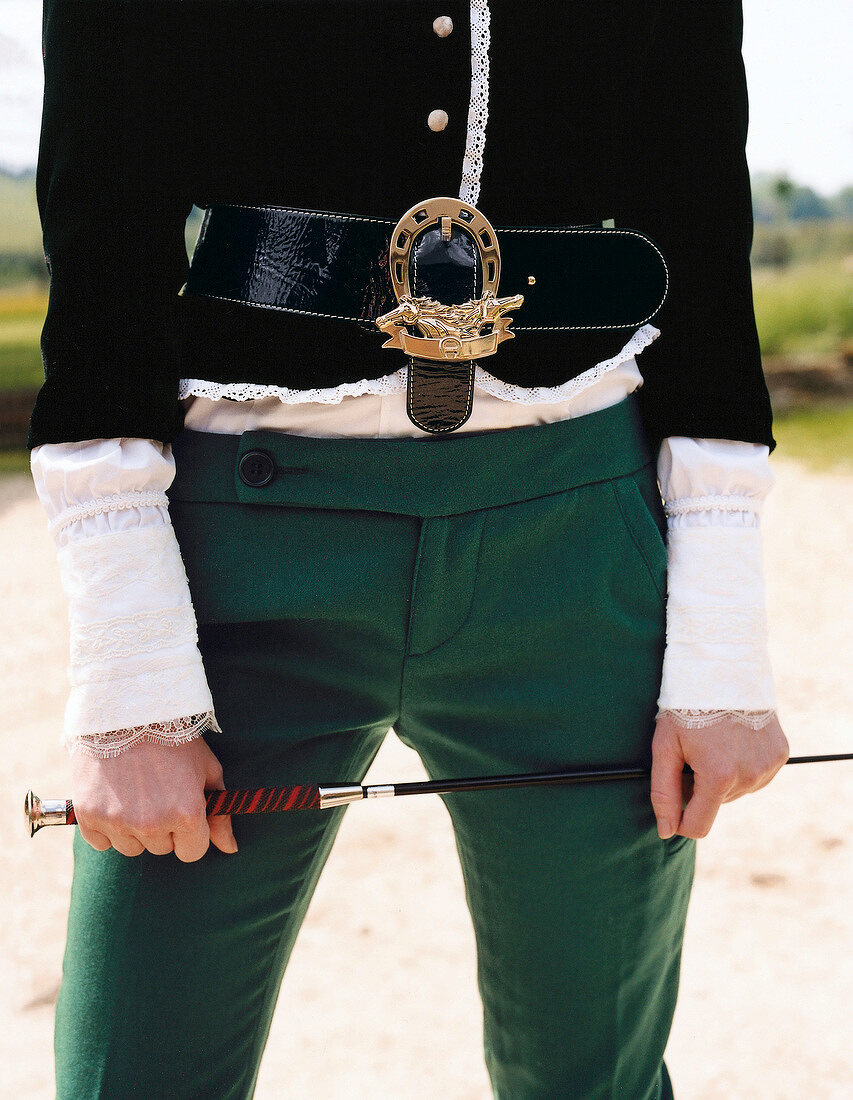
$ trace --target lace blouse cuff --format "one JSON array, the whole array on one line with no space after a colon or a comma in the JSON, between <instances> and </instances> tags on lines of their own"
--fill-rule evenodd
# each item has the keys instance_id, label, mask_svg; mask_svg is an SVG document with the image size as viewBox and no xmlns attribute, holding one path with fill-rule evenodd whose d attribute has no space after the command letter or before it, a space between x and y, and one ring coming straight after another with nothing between
<instances>
[{"instance_id":1,"label":"lace blouse cuff","mask_svg":"<svg viewBox=\"0 0 853 1100\"><path fill-rule=\"evenodd\" d=\"M170 448L155 440L118 438L42 445L31 451L31 471L57 545L60 576L68 601L70 632L69 695L61 739L67 750L112 757L142 740L179 745L209 730L219 731L197 641L196 621L180 551L168 512L166 492L176 473Z\"/></svg>"},{"instance_id":2,"label":"lace blouse cuff","mask_svg":"<svg viewBox=\"0 0 853 1100\"><path fill-rule=\"evenodd\" d=\"M658 714L671 713L686 728L706 728L730 718L754 730L768 724L775 712L775 691L768 653L761 548L760 516L765 498L775 482L766 445L730 440L669 437L662 442L657 467L667 520L668 570L667 642L664 656Z\"/></svg>"},{"instance_id":3,"label":"lace blouse cuff","mask_svg":"<svg viewBox=\"0 0 853 1100\"><path fill-rule=\"evenodd\" d=\"M73 540L124 530L169 524L167 489L175 477L175 464L170 447L158 441L135 438L114 438L55 444L42 444L31 451L30 462L35 488L48 517L48 526L59 548Z\"/></svg>"},{"instance_id":4,"label":"lace blouse cuff","mask_svg":"<svg viewBox=\"0 0 853 1100\"><path fill-rule=\"evenodd\" d=\"M728 440L669 437L663 440L658 457L657 470L670 531L699 526L758 527L764 502L775 481L775 476L769 465L769 448L765 445Z\"/></svg>"},{"instance_id":5,"label":"lace blouse cuff","mask_svg":"<svg viewBox=\"0 0 853 1100\"><path fill-rule=\"evenodd\" d=\"M181 716L193 716L193 725L206 718L208 729L219 730L197 642L197 626L179 546L170 522L68 541L59 551L60 574L68 601L70 624L70 693L65 715L63 742L70 750L78 741L115 751L159 732L161 743L187 741L186 730L170 727Z\"/></svg>"},{"instance_id":6,"label":"lace blouse cuff","mask_svg":"<svg viewBox=\"0 0 853 1100\"><path fill-rule=\"evenodd\" d=\"M759 528L716 525L669 530L668 535L668 591L666 645L658 704L661 711L679 711L687 724L697 724L700 712L718 717L740 711L750 723L766 721L776 705L774 683L769 659Z\"/></svg>"}]
</instances>

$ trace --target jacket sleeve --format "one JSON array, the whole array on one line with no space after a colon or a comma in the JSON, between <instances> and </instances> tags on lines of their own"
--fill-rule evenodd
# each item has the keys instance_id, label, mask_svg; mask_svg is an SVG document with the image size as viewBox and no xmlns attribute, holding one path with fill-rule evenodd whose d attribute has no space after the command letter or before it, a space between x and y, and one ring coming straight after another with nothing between
<instances>
[{"instance_id":1,"label":"jacket sleeve","mask_svg":"<svg viewBox=\"0 0 853 1100\"><path fill-rule=\"evenodd\" d=\"M179 363L175 302L188 266L183 231L193 203L185 185L189 120L184 116L180 82L176 81L184 39L180 3L155 4L132 0L43 0L44 97L36 186L50 286L49 304L41 340L45 377L32 414L28 445L127 436L171 441L183 422L177 394Z\"/></svg>"},{"instance_id":2,"label":"jacket sleeve","mask_svg":"<svg viewBox=\"0 0 853 1100\"><path fill-rule=\"evenodd\" d=\"M644 423L653 446L668 436L727 439L773 446L771 408L763 374L753 306L750 260L753 226L750 180L745 151L748 121L747 83L741 51L743 24L741 0L703 0L699 3L661 0L657 24L650 30L647 53L638 69L635 108L626 114L632 129L625 146L633 151L626 169L628 208L622 212L622 224L645 232L660 246L669 268L670 283L667 300L654 321L662 335L643 355L645 383L639 395Z\"/></svg>"}]
</instances>

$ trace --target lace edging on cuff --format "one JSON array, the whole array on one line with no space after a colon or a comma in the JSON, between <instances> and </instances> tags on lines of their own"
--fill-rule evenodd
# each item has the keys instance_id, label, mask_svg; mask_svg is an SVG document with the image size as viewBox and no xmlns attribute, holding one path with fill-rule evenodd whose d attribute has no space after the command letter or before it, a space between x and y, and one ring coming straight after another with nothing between
<instances>
[{"instance_id":1,"label":"lace edging on cuff","mask_svg":"<svg viewBox=\"0 0 853 1100\"><path fill-rule=\"evenodd\" d=\"M718 494L683 498L664 501L665 514L669 517L691 513L716 510L723 511L745 511L760 514L762 507L763 501L751 496L731 494Z\"/></svg>"},{"instance_id":2,"label":"lace edging on cuff","mask_svg":"<svg viewBox=\"0 0 853 1100\"><path fill-rule=\"evenodd\" d=\"M92 734L76 735L66 743L69 752L81 752L90 756L102 759L112 758L142 741L174 746L190 742L208 731L222 732L212 710L202 713L162 722L158 722L128 729Z\"/></svg>"},{"instance_id":3,"label":"lace edging on cuff","mask_svg":"<svg viewBox=\"0 0 853 1100\"><path fill-rule=\"evenodd\" d=\"M147 507L168 507L169 499L164 491L128 490L122 493L93 500L82 501L66 508L48 522L48 529L56 535L79 520L111 512Z\"/></svg>"},{"instance_id":4,"label":"lace edging on cuff","mask_svg":"<svg viewBox=\"0 0 853 1100\"><path fill-rule=\"evenodd\" d=\"M681 709L664 708L658 711L656 720L665 714L670 715L682 726L689 729L698 729L705 728L718 723L725 719L733 720L738 724L756 730L763 728L768 725L776 713L775 709L755 711L723 709L715 710Z\"/></svg>"}]
</instances>

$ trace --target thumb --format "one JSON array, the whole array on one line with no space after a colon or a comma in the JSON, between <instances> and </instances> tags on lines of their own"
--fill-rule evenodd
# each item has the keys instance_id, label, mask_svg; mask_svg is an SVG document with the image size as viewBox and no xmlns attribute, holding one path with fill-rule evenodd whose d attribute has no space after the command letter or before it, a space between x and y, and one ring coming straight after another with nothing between
<instances>
[{"instance_id":1,"label":"thumb","mask_svg":"<svg viewBox=\"0 0 853 1100\"><path fill-rule=\"evenodd\" d=\"M232 854L238 852L238 846L233 833L230 814L224 815L215 815L207 817L211 843L225 853ZM226 789L221 766L215 755L211 751L207 764L205 775L205 791Z\"/></svg>"},{"instance_id":2,"label":"thumb","mask_svg":"<svg viewBox=\"0 0 853 1100\"><path fill-rule=\"evenodd\" d=\"M663 839L667 839L674 835L680 826L682 815L684 757L678 740L672 736L655 737L652 748L651 789L651 803L657 819L658 834Z\"/></svg>"}]
</instances>

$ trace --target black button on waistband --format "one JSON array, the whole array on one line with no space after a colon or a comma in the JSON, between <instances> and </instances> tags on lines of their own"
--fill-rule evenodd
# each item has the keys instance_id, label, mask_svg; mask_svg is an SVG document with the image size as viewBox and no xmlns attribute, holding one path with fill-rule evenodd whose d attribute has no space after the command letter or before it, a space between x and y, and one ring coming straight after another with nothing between
<instances>
[{"instance_id":1,"label":"black button on waistband","mask_svg":"<svg viewBox=\"0 0 853 1100\"><path fill-rule=\"evenodd\" d=\"M253 450L245 453L240 460L238 468L239 477L248 487L259 488L265 486L273 480L276 468L272 456L264 450Z\"/></svg>"}]
</instances>

